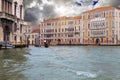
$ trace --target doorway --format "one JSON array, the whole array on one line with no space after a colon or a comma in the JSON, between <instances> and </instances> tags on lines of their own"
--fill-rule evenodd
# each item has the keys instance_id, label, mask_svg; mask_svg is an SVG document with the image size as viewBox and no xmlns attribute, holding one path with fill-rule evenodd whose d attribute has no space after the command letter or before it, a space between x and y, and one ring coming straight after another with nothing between
<instances>
[{"instance_id":1,"label":"doorway","mask_svg":"<svg viewBox=\"0 0 120 80\"><path fill-rule=\"evenodd\" d=\"M9 26L5 26L3 30L4 34L4 41L10 41L10 30Z\"/></svg>"},{"instance_id":2,"label":"doorway","mask_svg":"<svg viewBox=\"0 0 120 80\"><path fill-rule=\"evenodd\" d=\"M100 41L98 37L96 40L96 44L100 44Z\"/></svg>"}]
</instances>

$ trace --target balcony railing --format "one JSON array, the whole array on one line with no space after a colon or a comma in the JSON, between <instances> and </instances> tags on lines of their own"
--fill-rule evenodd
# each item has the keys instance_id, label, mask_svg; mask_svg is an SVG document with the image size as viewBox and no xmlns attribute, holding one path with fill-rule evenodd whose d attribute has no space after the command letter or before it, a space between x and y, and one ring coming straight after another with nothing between
<instances>
[{"instance_id":1,"label":"balcony railing","mask_svg":"<svg viewBox=\"0 0 120 80\"><path fill-rule=\"evenodd\" d=\"M2 12L0 12L0 18L9 19L7 20L15 21L16 17L16 16L13 15L8 13Z\"/></svg>"}]
</instances>

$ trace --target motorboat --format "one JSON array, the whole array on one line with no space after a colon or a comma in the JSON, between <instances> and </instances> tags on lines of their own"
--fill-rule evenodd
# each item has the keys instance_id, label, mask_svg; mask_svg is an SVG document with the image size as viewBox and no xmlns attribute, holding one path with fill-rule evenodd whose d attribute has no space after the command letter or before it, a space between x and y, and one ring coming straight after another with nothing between
<instances>
[{"instance_id":1,"label":"motorboat","mask_svg":"<svg viewBox=\"0 0 120 80\"><path fill-rule=\"evenodd\" d=\"M0 48L15 48L15 46L13 46L10 42L6 41L2 42L1 43L2 47Z\"/></svg>"},{"instance_id":2,"label":"motorboat","mask_svg":"<svg viewBox=\"0 0 120 80\"><path fill-rule=\"evenodd\" d=\"M3 44L1 48L15 48L15 46L8 44L3 46Z\"/></svg>"}]
</instances>

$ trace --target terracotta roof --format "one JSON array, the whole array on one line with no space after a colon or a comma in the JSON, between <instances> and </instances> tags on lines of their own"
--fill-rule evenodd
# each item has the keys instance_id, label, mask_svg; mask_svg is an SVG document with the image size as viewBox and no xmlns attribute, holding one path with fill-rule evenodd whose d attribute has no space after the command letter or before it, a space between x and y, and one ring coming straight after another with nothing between
<instances>
[{"instance_id":1,"label":"terracotta roof","mask_svg":"<svg viewBox=\"0 0 120 80\"><path fill-rule=\"evenodd\" d=\"M79 16L75 16L69 17L64 16L62 17L52 18L44 20L44 22L48 22L60 20L66 20L77 19L81 19L83 17Z\"/></svg>"},{"instance_id":2,"label":"terracotta roof","mask_svg":"<svg viewBox=\"0 0 120 80\"><path fill-rule=\"evenodd\" d=\"M116 7L110 6L103 6L105 7L101 7L90 10L84 12L82 13L86 13L96 11L101 11L109 9L114 9L114 8L118 9Z\"/></svg>"}]
</instances>

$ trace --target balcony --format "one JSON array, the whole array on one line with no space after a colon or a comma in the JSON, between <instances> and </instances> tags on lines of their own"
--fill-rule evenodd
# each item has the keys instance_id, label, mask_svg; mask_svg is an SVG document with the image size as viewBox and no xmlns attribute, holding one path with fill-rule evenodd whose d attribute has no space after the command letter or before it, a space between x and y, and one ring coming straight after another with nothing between
<instances>
[{"instance_id":1,"label":"balcony","mask_svg":"<svg viewBox=\"0 0 120 80\"><path fill-rule=\"evenodd\" d=\"M9 20L14 21L15 21L16 17L16 16L13 15L8 13L2 12L0 12L0 18Z\"/></svg>"}]
</instances>

